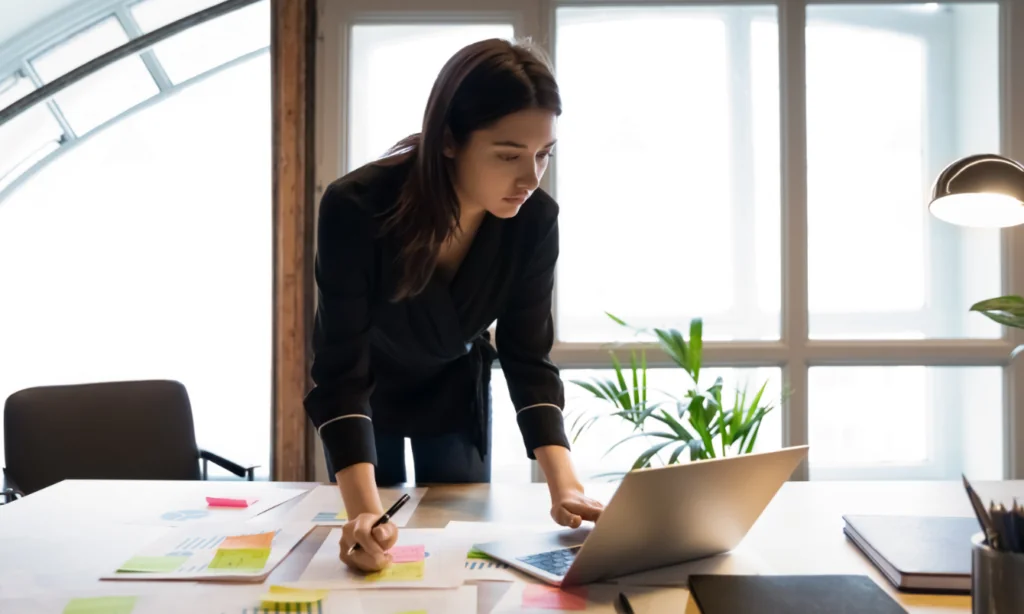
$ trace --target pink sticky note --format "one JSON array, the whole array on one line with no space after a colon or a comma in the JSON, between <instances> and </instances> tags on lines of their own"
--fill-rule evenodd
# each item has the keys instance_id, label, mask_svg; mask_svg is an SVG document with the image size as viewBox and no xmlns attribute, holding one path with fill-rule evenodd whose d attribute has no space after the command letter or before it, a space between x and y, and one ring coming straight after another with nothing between
<instances>
[{"instance_id":1,"label":"pink sticky note","mask_svg":"<svg viewBox=\"0 0 1024 614\"><path fill-rule=\"evenodd\" d=\"M417 545L408 545L394 546L388 552L391 554L393 563L407 563L423 561L425 558L425 546L421 544Z\"/></svg>"},{"instance_id":2,"label":"pink sticky note","mask_svg":"<svg viewBox=\"0 0 1024 614\"><path fill-rule=\"evenodd\" d=\"M586 591L585 587L575 587L570 590L561 590L552 586L537 584L529 584L524 587L522 598L522 607L527 608L569 611L583 611L587 609Z\"/></svg>"},{"instance_id":3,"label":"pink sticky note","mask_svg":"<svg viewBox=\"0 0 1024 614\"><path fill-rule=\"evenodd\" d=\"M217 507L245 508L258 500L256 499L244 499L232 498L210 497L206 497L206 500L209 506Z\"/></svg>"}]
</instances>

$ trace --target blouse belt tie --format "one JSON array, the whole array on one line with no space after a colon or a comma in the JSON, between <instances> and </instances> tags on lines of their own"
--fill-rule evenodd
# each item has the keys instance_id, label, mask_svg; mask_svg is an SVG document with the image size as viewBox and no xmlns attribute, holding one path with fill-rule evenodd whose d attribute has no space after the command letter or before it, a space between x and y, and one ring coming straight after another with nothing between
<instances>
[{"instance_id":1,"label":"blouse belt tie","mask_svg":"<svg viewBox=\"0 0 1024 614\"><path fill-rule=\"evenodd\" d=\"M474 404L473 411L476 418L475 445L483 462L488 451L488 435L491 409L490 404L490 385L493 362L498 356L496 351L491 344L489 331L485 330L471 343L470 354L471 368L475 385Z\"/></svg>"}]
</instances>

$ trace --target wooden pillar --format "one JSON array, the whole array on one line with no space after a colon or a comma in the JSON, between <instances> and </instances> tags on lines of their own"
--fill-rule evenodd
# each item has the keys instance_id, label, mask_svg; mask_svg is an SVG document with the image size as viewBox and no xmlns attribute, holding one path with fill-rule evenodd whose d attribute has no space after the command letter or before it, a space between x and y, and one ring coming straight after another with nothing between
<instances>
[{"instance_id":1,"label":"wooden pillar","mask_svg":"<svg viewBox=\"0 0 1024 614\"><path fill-rule=\"evenodd\" d=\"M302 481L310 479L313 473L308 461L311 448L311 429L303 408L303 398L309 386L309 366L311 361L310 336L314 299L312 277L314 215L313 188L313 118L316 0L272 0L271 39L272 73L273 155L274 277L272 479L278 481Z\"/></svg>"}]
</instances>

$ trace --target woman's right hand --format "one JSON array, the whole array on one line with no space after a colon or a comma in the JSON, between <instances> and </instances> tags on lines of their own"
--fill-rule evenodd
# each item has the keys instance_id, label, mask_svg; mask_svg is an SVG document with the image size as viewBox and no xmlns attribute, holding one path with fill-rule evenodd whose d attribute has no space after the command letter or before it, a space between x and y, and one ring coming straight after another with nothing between
<instances>
[{"instance_id":1,"label":"woman's right hand","mask_svg":"<svg viewBox=\"0 0 1024 614\"><path fill-rule=\"evenodd\" d=\"M391 556L386 551L393 547L397 541L398 535L398 528L390 521L375 528L373 526L380 515L371 513L362 513L351 519L343 527L340 543L340 559L348 566L353 569L365 572L379 571L388 565L391 561ZM356 542L361 546L350 555L349 551Z\"/></svg>"}]
</instances>

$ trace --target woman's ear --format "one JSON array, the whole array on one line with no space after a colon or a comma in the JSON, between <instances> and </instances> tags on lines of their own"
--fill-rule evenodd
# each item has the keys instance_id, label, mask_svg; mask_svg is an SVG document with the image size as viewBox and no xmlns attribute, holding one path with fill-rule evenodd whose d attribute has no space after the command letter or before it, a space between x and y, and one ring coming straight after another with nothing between
<instances>
[{"instance_id":1,"label":"woman's ear","mask_svg":"<svg viewBox=\"0 0 1024 614\"><path fill-rule=\"evenodd\" d=\"M442 151L444 156L450 159L454 159L456 155L456 148L453 136L449 128L446 127L444 132L443 141L443 146Z\"/></svg>"}]
</instances>

